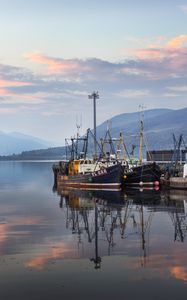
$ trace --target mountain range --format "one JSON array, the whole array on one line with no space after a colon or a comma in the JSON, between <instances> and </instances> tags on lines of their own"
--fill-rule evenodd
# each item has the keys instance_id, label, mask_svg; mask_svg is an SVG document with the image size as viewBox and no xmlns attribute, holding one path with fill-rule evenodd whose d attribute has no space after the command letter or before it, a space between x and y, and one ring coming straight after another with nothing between
<instances>
[{"instance_id":1,"label":"mountain range","mask_svg":"<svg viewBox=\"0 0 187 300\"><path fill-rule=\"evenodd\" d=\"M31 136L16 132L6 133L1 131L0 134L0 155L8 155L21 153L23 151L27 151L37 149L47 148L52 146L54 145L50 142Z\"/></svg>"},{"instance_id":2,"label":"mountain range","mask_svg":"<svg viewBox=\"0 0 187 300\"><path fill-rule=\"evenodd\" d=\"M147 110L143 113L136 112L134 113L125 113L115 116L109 121L105 121L97 127L97 135L98 139L104 136L108 127L110 127L111 131L112 137L118 138L120 132L123 132L125 143L130 153L133 144L136 146L136 150L137 152L139 142L140 124L140 119L142 115L144 122L144 132L146 149L145 147L143 151L148 150L173 149L174 145L173 140L173 133L177 140L181 134L183 134L183 138L187 146L187 108L178 110L166 109L157 109ZM19 155L15 155L10 159L61 159L65 152L65 147L60 147L51 148L40 150L33 150L37 148L37 140L38 142L38 148L46 148L44 143L39 145L38 139L36 139L35 142L28 143L28 147L32 147L33 151L25 151L26 149ZM15 136L13 135L12 143L13 144L15 140ZM0 134L0 146L1 144L1 136ZM30 142L26 138L25 141ZM21 144L18 148L21 149Z\"/></svg>"},{"instance_id":3,"label":"mountain range","mask_svg":"<svg viewBox=\"0 0 187 300\"><path fill-rule=\"evenodd\" d=\"M147 110L143 113L144 127L144 140L147 150L173 149L174 145L173 140L173 133L177 140L182 133L183 139L187 142L187 108L178 110L164 109L159 109ZM118 115L111 119L111 129L113 137L118 137L120 131L123 132L126 145L129 150L130 150L132 144L137 145L139 144L140 122L141 117L139 112L134 113L126 113ZM98 137L102 136L106 130L107 126L107 122L103 122L98 128Z\"/></svg>"}]
</instances>

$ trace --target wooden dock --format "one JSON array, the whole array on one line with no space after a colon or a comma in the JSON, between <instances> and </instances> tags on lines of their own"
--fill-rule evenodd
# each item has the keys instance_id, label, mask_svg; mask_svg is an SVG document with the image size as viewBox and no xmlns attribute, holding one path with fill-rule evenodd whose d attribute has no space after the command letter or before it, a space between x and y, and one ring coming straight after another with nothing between
<instances>
[{"instance_id":1,"label":"wooden dock","mask_svg":"<svg viewBox=\"0 0 187 300\"><path fill-rule=\"evenodd\" d=\"M171 177L169 180L169 184L170 188L181 189L187 189L187 178L179 177Z\"/></svg>"}]
</instances>

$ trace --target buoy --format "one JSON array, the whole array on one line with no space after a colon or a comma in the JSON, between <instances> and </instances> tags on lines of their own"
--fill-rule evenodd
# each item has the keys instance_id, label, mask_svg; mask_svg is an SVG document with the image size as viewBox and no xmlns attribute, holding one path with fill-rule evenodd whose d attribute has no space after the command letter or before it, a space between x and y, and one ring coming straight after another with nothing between
<instances>
[{"instance_id":1,"label":"buoy","mask_svg":"<svg viewBox=\"0 0 187 300\"><path fill-rule=\"evenodd\" d=\"M156 191L160 190L159 189L159 186L155 186L154 189Z\"/></svg>"}]
</instances>

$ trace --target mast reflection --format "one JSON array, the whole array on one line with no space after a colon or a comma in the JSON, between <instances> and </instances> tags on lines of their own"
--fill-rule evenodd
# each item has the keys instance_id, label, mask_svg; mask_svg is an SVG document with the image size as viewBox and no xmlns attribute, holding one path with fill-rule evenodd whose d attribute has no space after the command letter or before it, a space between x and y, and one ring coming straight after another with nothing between
<instances>
[{"instance_id":1,"label":"mast reflection","mask_svg":"<svg viewBox=\"0 0 187 300\"><path fill-rule=\"evenodd\" d=\"M95 269L100 269L102 260L101 257L108 255L116 255L127 254L128 250L128 241L132 244L138 241L140 249L140 265L145 268L149 254L150 229L153 218L159 217L159 213L166 213L170 218L173 231L173 238L174 242L184 242L187 230L186 215L187 194L179 194L175 191L162 191L146 190L142 191L138 190L126 190L125 192L103 191L83 191L75 190L63 190L59 192L60 198L60 207L65 214L66 228L71 230L72 234L78 236L78 248L86 242L92 245L92 255L90 255L90 261L94 263Z\"/></svg>"}]
</instances>

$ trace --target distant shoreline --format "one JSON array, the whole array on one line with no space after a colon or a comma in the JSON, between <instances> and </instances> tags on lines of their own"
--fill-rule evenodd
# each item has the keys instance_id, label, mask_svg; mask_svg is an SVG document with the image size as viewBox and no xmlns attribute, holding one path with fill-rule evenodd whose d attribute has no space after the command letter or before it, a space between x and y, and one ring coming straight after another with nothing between
<instances>
[{"instance_id":1,"label":"distant shoreline","mask_svg":"<svg viewBox=\"0 0 187 300\"><path fill-rule=\"evenodd\" d=\"M27 160L21 159L23 160L19 159L21 160L12 160L14 159L10 160L6 159L7 160L0 160L0 164L2 162L45 162L43 163L48 162L57 162L61 159L57 159L53 160L55 159L49 160L44 159L46 160L42 159L44 160L41 159L33 159Z\"/></svg>"}]
</instances>

